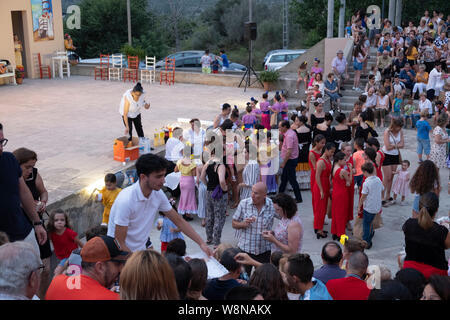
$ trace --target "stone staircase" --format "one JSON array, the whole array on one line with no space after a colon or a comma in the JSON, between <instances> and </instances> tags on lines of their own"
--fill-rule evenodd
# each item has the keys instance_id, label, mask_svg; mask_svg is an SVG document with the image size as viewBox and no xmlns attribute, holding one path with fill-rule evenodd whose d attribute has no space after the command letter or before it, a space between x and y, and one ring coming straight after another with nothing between
<instances>
[{"instance_id":1,"label":"stone staircase","mask_svg":"<svg viewBox=\"0 0 450 320\"><path fill-rule=\"evenodd\" d=\"M358 97L364 92L362 91L359 92L352 89L354 81L354 76L355 74L352 63L348 67L349 80L346 80L344 86L345 90L341 90L342 97L341 98L341 104L340 104L342 112L346 114L350 113L353 110L354 104L358 99ZM360 82L360 89L363 91L368 81L367 77L371 67L376 64L376 55L377 49L371 46L369 55L370 57L367 64L367 74L361 75Z\"/></svg>"}]
</instances>

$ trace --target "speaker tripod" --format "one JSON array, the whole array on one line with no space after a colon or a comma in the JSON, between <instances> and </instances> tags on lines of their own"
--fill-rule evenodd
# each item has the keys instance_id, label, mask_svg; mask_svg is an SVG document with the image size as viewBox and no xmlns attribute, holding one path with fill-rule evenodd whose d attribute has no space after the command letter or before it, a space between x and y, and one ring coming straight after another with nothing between
<instances>
[{"instance_id":1,"label":"speaker tripod","mask_svg":"<svg viewBox=\"0 0 450 320\"><path fill-rule=\"evenodd\" d=\"M249 63L246 67L246 71L244 74L238 87L242 87L241 86L245 79L245 83L244 92L246 91L247 87L249 87L253 84L257 82L259 82L263 87L263 84L259 78L255 71ZM251 76L252 72L256 79L252 84L251 80Z\"/></svg>"}]
</instances>

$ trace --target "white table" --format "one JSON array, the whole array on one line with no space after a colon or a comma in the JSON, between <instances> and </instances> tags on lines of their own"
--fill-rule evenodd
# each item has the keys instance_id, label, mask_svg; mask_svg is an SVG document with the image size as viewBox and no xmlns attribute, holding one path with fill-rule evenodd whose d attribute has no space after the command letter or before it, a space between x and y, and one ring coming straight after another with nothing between
<instances>
[{"instance_id":1,"label":"white table","mask_svg":"<svg viewBox=\"0 0 450 320\"><path fill-rule=\"evenodd\" d=\"M52 75L54 79L55 77L55 63L58 63L59 67L59 75L62 80L63 78L63 63L66 62L67 66L67 76L70 77L70 65L68 61L68 57L66 56L61 56L56 56L52 57Z\"/></svg>"}]
</instances>

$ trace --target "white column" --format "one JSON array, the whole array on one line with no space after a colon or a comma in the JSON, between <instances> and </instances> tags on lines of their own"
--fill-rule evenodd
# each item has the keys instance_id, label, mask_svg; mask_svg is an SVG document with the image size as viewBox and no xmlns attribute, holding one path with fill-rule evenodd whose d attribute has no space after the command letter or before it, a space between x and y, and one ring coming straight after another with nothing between
<instances>
[{"instance_id":1,"label":"white column","mask_svg":"<svg viewBox=\"0 0 450 320\"><path fill-rule=\"evenodd\" d=\"M338 35L339 39L344 37L345 23L345 9L346 1L344 0L340 0L339 20Z\"/></svg>"},{"instance_id":2,"label":"white column","mask_svg":"<svg viewBox=\"0 0 450 320\"><path fill-rule=\"evenodd\" d=\"M397 0L389 0L389 4L388 19L394 24L395 15L396 1Z\"/></svg>"},{"instance_id":3,"label":"white column","mask_svg":"<svg viewBox=\"0 0 450 320\"><path fill-rule=\"evenodd\" d=\"M402 12L402 0L397 0L396 3L395 21L395 26L401 26Z\"/></svg>"},{"instance_id":4,"label":"white column","mask_svg":"<svg viewBox=\"0 0 450 320\"><path fill-rule=\"evenodd\" d=\"M327 38L332 38L333 36L333 32L334 14L334 0L328 0L328 11L327 30Z\"/></svg>"}]
</instances>

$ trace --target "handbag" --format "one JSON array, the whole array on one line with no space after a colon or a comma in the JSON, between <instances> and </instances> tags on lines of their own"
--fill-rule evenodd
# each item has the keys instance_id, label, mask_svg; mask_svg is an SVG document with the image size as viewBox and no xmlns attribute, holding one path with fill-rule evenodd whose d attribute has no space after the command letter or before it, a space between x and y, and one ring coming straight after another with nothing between
<instances>
[{"instance_id":1,"label":"handbag","mask_svg":"<svg viewBox=\"0 0 450 320\"><path fill-rule=\"evenodd\" d=\"M216 200L216 201L221 199L223 195L223 192L220 186L220 184L216 186L216 187L211 194L212 199Z\"/></svg>"},{"instance_id":2,"label":"handbag","mask_svg":"<svg viewBox=\"0 0 450 320\"><path fill-rule=\"evenodd\" d=\"M272 113L270 119L270 124L271 128L273 126L277 126L278 122L277 124L277 113Z\"/></svg>"},{"instance_id":3,"label":"handbag","mask_svg":"<svg viewBox=\"0 0 450 320\"><path fill-rule=\"evenodd\" d=\"M353 228L353 235L354 237L362 240L363 236L363 218L357 216L354 223ZM372 223L373 230L381 228L383 225L383 221L380 213L377 213Z\"/></svg>"},{"instance_id":4,"label":"handbag","mask_svg":"<svg viewBox=\"0 0 450 320\"><path fill-rule=\"evenodd\" d=\"M396 148L398 152L399 158L399 162L401 165L402 161L402 158L401 153L397 145L397 143L395 143L395 138L389 130L389 133L393 138L394 143Z\"/></svg>"}]
</instances>

